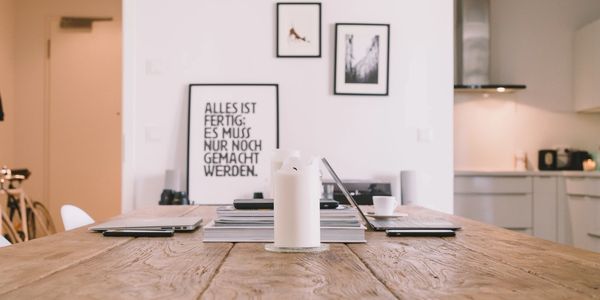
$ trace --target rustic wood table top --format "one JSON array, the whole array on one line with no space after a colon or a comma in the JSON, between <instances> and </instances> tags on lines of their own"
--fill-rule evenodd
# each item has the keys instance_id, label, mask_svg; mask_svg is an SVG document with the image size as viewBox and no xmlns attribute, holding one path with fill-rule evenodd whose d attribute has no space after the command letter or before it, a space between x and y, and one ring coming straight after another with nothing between
<instances>
[{"instance_id":1,"label":"rustic wood table top","mask_svg":"<svg viewBox=\"0 0 600 300\"><path fill-rule=\"evenodd\" d=\"M192 233L177 233L173 238L150 238L106 237L82 228L0 249L0 298L22 299L55 298L133 299L150 298L179 299L212 298L220 299L239 298L335 298L392 298L415 299L450 298L511 298L536 299L567 298L571 299L600 298L600 254L550 242L500 228L418 207L400 207L399 211L415 216L443 218L463 226L456 237L448 238L388 238L381 232L367 232L367 244L332 244L329 251L320 253L286 254L267 252L259 243L202 243L202 229ZM215 207L201 206L162 206L135 211L126 216L166 216L203 215L205 223L215 215Z\"/></svg>"}]
</instances>

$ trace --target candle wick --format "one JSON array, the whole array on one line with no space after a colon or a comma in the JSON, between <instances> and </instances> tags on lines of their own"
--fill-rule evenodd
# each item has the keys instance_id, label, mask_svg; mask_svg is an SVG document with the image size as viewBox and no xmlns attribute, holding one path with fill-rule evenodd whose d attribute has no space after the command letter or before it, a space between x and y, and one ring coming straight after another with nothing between
<instances>
[{"instance_id":1,"label":"candle wick","mask_svg":"<svg viewBox=\"0 0 600 300\"><path fill-rule=\"evenodd\" d=\"M292 168L297 171L299 170L295 167Z\"/></svg>"}]
</instances>

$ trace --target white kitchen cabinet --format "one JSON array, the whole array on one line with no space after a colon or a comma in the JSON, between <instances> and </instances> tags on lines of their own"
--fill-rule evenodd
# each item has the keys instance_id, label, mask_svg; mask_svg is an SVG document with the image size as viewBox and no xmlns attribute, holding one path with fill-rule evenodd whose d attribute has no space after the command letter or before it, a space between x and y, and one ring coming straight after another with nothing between
<instances>
[{"instance_id":1,"label":"white kitchen cabinet","mask_svg":"<svg viewBox=\"0 0 600 300\"><path fill-rule=\"evenodd\" d=\"M537 237L582 248L600 252L600 173L596 172L568 171L556 172L541 171L523 172L494 172L456 171L455 176L455 192L454 196L455 214L513 230L533 235Z\"/></svg>"},{"instance_id":2,"label":"white kitchen cabinet","mask_svg":"<svg viewBox=\"0 0 600 300\"><path fill-rule=\"evenodd\" d=\"M574 64L573 71L573 77L575 105L575 110L581 112L600 112L600 20L596 21L581 28L575 32L573 59Z\"/></svg>"},{"instance_id":3,"label":"white kitchen cabinet","mask_svg":"<svg viewBox=\"0 0 600 300\"><path fill-rule=\"evenodd\" d=\"M455 213L461 216L502 227L509 229L524 230L532 229L532 201L531 194L460 194L455 196Z\"/></svg>"},{"instance_id":4,"label":"white kitchen cabinet","mask_svg":"<svg viewBox=\"0 0 600 300\"><path fill-rule=\"evenodd\" d=\"M571 218L569 210L567 194L566 193L565 179L562 175L557 178L557 199L558 203L557 208L557 226L558 238L557 242L564 244L573 245L572 232Z\"/></svg>"},{"instance_id":5,"label":"white kitchen cabinet","mask_svg":"<svg viewBox=\"0 0 600 300\"><path fill-rule=\"evenodd\" d=\"M568 195L569 210L571 215L573 238L573 242L574 246L581 248L587 249L591 248L594 241L592 237L588 235L588 228L590 227L589 220L589 216L588 200L586 196L578 195Z\"/></svg>"},{"instance_id":6,"label":"white kitchen cabinet","mask_svg":"<svg viewBox=\"0 0 600 300\"><path fill-rule=\"evenodd\" d=\"M565 178L566 186L566 191L568 202L568 207L571 219L573 244L578 247L594 251L600 251L600 178L595 177L577 176L570 176Z\"/></svg>"},{"instance_id":7,"label":"white kitchen cabinet","mask_svg":"<svg viewBox=\"0 0 600 300\"><path fill-rule=\"evenodd\" d=\"M509 229L530 233L532 232L533 223L532 216L533 212L532 185L532 179L528 176L455 176L454 212L458 215Z\"/></svg>"},{"instance_id":8,"label":"white kitchen cabinet","mask_svg":"<svg viewBox=\"0 0 600 300\"><path fill-rule=\"evenodd\" d=\"M537 237L553 241L558 241L558 197L557 188L558 178L555 176L533 176L533 235Z\"/></svg>"},{"instance_id":9,"label":"white kitchen cabinet","mask_svg":"<svg viewBox=\"0 0 600 300\"><path fill-rule=\"evenodd\" d=\"M589 214L590 219L588 222L589 226L588 231L588 236L591 240L590 241L590 250L596 251L600 252L600 197L590 196L592 197L588 197L589 205L591 213ZM596 184L600 184L600 179L598 179Z\"/></svg>"},{"instance_id":10,"label":"white kitchen cabinet","mask_svg":"<svg viewBox=\"0 0 600 300\"><path fill-rule=\"evenodd\" d=\"M455 193L474 194L530 194L532 191L532 179L528 176L495 176L463 176L455 178Z\"/></svg>"},{"instance_id":11,"label":"white kitchen cabinet","mask_svg":"<svg viewBox=\"0 0 600 300\"><path fill-rule=\"evenodd\" d=\"M570 176L565 178L567 194L572 195L582 195L596 197L600 197L600 179L596 178L589 178L585 176Z\"/></svg>"}]
</instances>

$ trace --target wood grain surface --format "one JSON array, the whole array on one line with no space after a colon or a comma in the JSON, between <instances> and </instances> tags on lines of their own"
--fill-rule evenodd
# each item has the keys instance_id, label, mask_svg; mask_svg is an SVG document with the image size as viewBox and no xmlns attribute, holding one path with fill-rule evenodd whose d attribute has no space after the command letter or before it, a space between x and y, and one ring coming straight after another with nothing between
<instances>
[{"instance_id":1,"label":"wood grain surface","mask_svg":"<svg viewBox=\"0 0 600 300\"><path fill-rule=\"evenodd\" d=\"M583 296L575 292L563 288L536 276L522 271L517 268L504 264L498 263L493 259L468 250L453 242L440 238L435 239L427 238L407 238L391 240L369 238L369 244L348 245L364 262L374 273L397 297L411 299L422 299L476 296L486 298L534 298L539 297L548 299L554 297L577 298Z\"/></svg>"},{"instance_id":2,"label":"wood grain surface","mask_svg":"<svg viewBox=\"0 0 600 300\"><path fill-rule=\"evenodd\" d=\"M206 292L203 294L203 298L210 299L254 298L275 299L329 298L336 299L387 298L393 298L392 294L371 273L349 249L344 244L332 244L330 251L318 253L275 253L264 251L264 244L237 243L233 248Z\"/></svg>"},{"instance_id":3,"label":"wood grain surface","mask_svg":"<svg viewBox=\"0 0 600 300\"><path fill-rule=\"evenodd\" d=\"M477 253L479 256L493 259L498 265L502 264L507 265L550 282L554 285L563 287L596 298L600 298L600 254L536 238L530 236L456 216L452 216L417 207L403 207L402 210L410 214L434 218L443 218L462 225L463 228L451 242L469 251Z\"/></svg>"},{"instance_id":4,"label":"wood grain surface","mask_svg":"<svg viewBox=\"0 0 600 300\"><path fill-rule=\"evenodd\" d=\"M202 231L178 233L172 238L105 238L84 228L0 249L0 298L19 299L52 298L139 299L222 299L243 298L286 299L309 298L351 299L366 298L438 299L443 298L552 299L573 299L600 298L600 254L561 245L466 219L416 207L402 207L398 210L423 218L442 218L464 226L455 238L389 238L382 232L367 232L367 244L331 244L331 250L322 253L286 254L266 252L262 243L202 243ZM127 216L163 216L202 215L206 224L215 214L215 207L168 206L151 208L134 212Z\"/></svg>"},{"instance_id":5,"label":"wood grain surface","mask_svg":"<svg viewBox=\"0 0 600 300\"><path fill-rule=\"evenodd\" d=\"M212 277L232 246L232 244L205 244L201 242L201 230L194 233L180 233L177 237L167 238L137 238L123 245L63 271L44 278L27 288L15 290L2 296L17 299L35 299L44 298L61 299L65 298L140 299L194 299L207 287Z\"/></svg>"},{"instance_id":6,"label":"wood grain surface","mask_svg":"<svg viewBox=\"0 0 600 300\"><path fill-rule=\"evenodd\" d=\"M0 295L26 285L97 256L132 240L132 238L105 238L100 234L87 232L87 226L70 231L17 244L0 249ZM192 207L174 207L160 208L154 207L133 212L127 216L178 216L190 211Z\"/></svg>"}]
</instances>

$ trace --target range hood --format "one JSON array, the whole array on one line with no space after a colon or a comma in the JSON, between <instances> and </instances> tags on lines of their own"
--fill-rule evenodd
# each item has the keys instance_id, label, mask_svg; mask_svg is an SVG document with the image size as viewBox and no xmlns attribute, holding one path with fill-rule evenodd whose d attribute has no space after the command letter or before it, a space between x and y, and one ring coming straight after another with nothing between
<instances>
[{"instance_id":1,"label":"range hood","mask_svg":"<svg viewBox=\"0 0 600 300\"><path fill-rule=\"evenodd\" d=\"M455 83L454 88L455 92L490 93L509 93L527 88L521 84L512 84L490 83L490 0L455 0Z\"/></svg>"}]
</instances>

